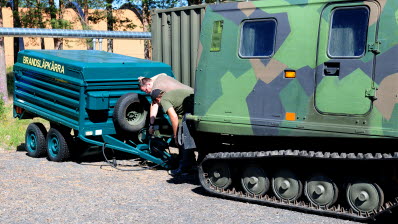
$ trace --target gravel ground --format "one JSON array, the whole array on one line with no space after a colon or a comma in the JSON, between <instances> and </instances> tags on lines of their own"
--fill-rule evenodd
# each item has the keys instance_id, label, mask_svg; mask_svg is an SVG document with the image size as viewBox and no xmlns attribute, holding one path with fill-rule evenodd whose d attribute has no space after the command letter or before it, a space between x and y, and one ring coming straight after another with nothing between
<instances>
[{"instance_id":1,"label":"gravel ground","mask_svg":"<svg viewBox=\"0 0 398 224\"><path fill-rule=\"evenodd\" d=\"M217 198L207 195L200 186L198 180L193 176L182 178L174 178L168 175L165 170L149 170L130 172L117 171L101 161L100 155L93 155L86 157L84 162L65 162L61 163L51 162L44 158L39 159L28 157L24 151L20 150L11 152L0 149L0 223L164 223L297 223L310 224L329 223L338 224L355 222L301 213L293 211ZM138 160L122 160L122 164L129 164L138 165Z\"/></svg>"}]
</instances>

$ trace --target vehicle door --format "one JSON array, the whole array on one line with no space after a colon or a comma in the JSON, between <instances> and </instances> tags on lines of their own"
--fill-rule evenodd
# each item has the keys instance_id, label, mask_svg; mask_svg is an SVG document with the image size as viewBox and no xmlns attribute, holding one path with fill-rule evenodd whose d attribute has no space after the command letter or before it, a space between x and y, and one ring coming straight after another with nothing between
<instances>
[{"instance_id":1,"label":"vehicle door","mask_svg":"<svg viewBox=\"0 0 398 224\"><path fill-rule=\"evenodd\" d=\"M317 58L317 65L315 77L316 82L315 101L315 106L320 113L331 114L335 114L362 115L368 113L372 107L372 102L375 98L374 73L374 61L378 52L377 31L377 25L380 9L379 5L375 2L368 2L329 4L322 10L318 41Z\"/></svg>"}]
</instances>

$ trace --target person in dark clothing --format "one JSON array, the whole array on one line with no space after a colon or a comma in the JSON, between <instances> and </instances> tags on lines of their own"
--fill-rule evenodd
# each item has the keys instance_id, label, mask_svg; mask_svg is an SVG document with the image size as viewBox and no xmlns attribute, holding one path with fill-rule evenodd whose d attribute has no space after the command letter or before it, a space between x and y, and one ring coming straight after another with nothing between
<instances>
[{"instance_id":1,"label":"person in dark clothing","mask_svg":"<svg viewBox=\"0 0 398 224\"><path fill-rule=\"evenodd\" d=\"M164 73L162 73L150 78L140 77L139 76L140 89L145 92L149 94L155 89L159 89L165 92L167 92L178 89L183 89L188 90L194 92L193 88L190 87L180 82L174 78L169 76ZM153 101L150 107L150 116L149 125L150 123L149 130L148 128L150 134L154 134L154 123L158 112L159 104Z\"/></svg>"},{"instance_id":2,"label":"person in dark clothing","mask_svg":"<svg viewBox=\"0 0 398 224\"><path fill-rule=\"evenodd\" d=\"M179 117L183 116L187 113L193 113L194 98L194 94L193 90L182 89L178 89L165 92L159 89L154 89L151 93L151 97L154 102L161 105L165 113L169 116L172 126L173 131L173 135L175 142L179 149L180 154L182 157L180 161L179 166L176 170L171 170L168 174L175 175L179 175L186 174L192 171L193 166L195 165L195 161L194 148L196 147L188 129L186 123L179 122ZM179 136L178 134L179 130L186 130L186 132ZM189 141L188 145L183 141Z\"/></svg>"}]
</instances>

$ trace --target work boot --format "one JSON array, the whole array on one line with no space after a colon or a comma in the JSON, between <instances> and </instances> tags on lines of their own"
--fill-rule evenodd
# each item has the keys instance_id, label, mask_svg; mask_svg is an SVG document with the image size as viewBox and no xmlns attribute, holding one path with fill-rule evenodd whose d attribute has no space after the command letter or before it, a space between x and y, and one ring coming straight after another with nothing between
<instances>
[{"instance_id":1,"label":"work boot","mask_svg":"<svg viewBox=\"0 0 398 224\"><path fill-rule=\"evenodd\" d=\"M168 173L169 175L174 176L184 176L189 175L194 173L194 171L191 167L190 169L188 168L183 168L179 167L179 168L173 170L169 170Z\"/></svg>"}]
</instances>

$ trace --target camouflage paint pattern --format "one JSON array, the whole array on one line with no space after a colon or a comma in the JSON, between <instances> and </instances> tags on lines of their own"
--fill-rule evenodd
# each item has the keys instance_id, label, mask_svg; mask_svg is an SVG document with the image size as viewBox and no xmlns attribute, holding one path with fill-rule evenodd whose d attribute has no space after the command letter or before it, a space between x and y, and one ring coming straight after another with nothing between
<instances>
[{"instance_id":1,"label":"camouflage paint pattern","mask_svg":"<svg viewBox=\"0 0 398 224\"><path fill-rule=\"evenodd\" d=\"M198 66L196 76L195 99L195 114L198 118L198 131L209 132L241 135L278 136L383 137L398 137L398 12L398 1L392 0L358 1L332 0L265 0L261 1L226 3L207 6L202 25ZM332 12L337 7L368 7L369 17L365 54L357 58L330 58L327 52ZM242 58L238 55L243 21L270 18L277 21L275 48L274 54L268 58ZM223 20L221 50L217 52L210 52L213 22ZM335 76L324 75L325 63L340 62L340 75ZM287 70L296 71L296 78L285 78L283 73ZM370 46L378 41L382 42L379 47L380 53L371 51ZM377 99L371 99L375 92Z\"/></svg>"}]
</instances>

